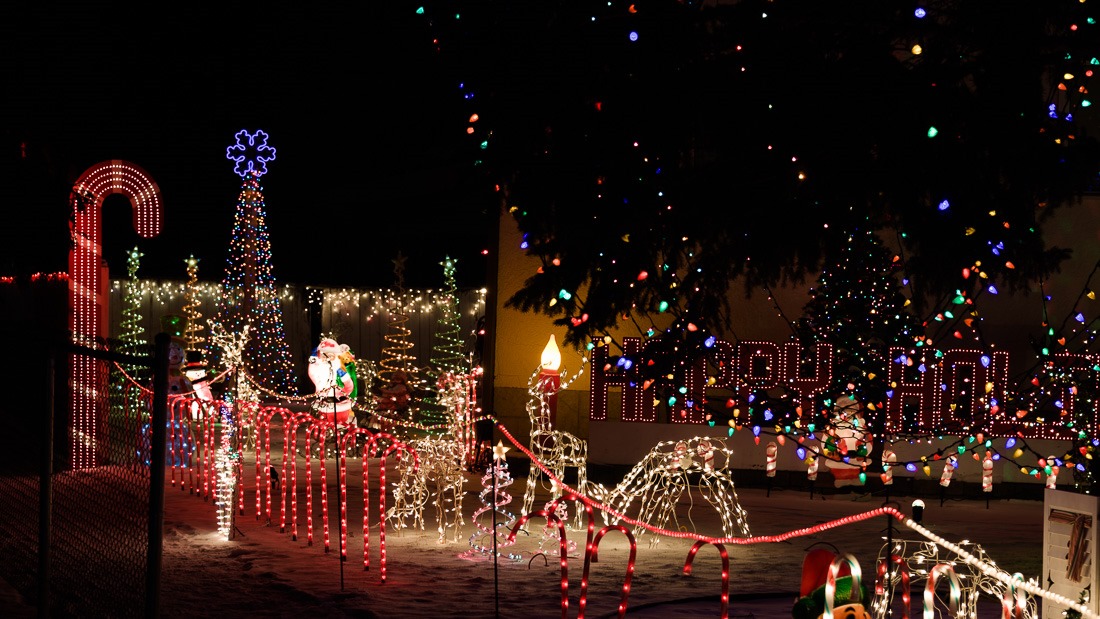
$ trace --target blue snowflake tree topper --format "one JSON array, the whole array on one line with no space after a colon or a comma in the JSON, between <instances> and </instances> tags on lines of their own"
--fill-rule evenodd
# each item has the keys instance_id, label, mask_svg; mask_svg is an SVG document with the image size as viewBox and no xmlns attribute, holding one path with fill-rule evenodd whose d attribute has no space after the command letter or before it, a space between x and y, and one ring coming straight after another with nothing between
<instances>
[{"instance_id":1,"label":"blue snowflake tree topper","mask_svg":"<svg viewBox=\"0 0 1100 619\"><path fill-rule=\"evenodd\" d=\"M250 173L257 178L267 172L266 164L276 158L276 150L267 143L269 136L265 131L258 130L252 135L246 130L241 130L235 134L236 144L227 148L227 158L235 162L234 171L243 178Z\"/></svg>"}]
</instances>

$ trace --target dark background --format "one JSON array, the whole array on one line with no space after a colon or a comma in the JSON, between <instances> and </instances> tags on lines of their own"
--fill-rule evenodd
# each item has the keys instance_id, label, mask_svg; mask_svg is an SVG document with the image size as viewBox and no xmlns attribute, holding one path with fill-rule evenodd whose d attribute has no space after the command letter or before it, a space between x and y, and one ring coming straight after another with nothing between
<instances>
[{"instance_id":1,"label":"dark background","mask_svg":"<svg viewBox=\"0 0 1100 619\"><path fill-rule=\"evenodd\" d=\"M443 285L442 259L456 257L459 287L483 286L500 206L488 185L475 173L461 91L432 46L430 25L409 3L313 4L308 11L233 4L213 10L194 5L150 5L17 3L0 22L0 61L5 93L0 100L0 125L3 149L0 165L8 195L0 224L0 276L67 270L69 191L78 175L101 161L122 158L144 168L159 186L165 203L165 227L159 238L141 240L132 229L130 207L122 195L108 198L104 206L104 251L114 279L126 277L125 252L137 245L144 254L137 277L144 279L186 279L185 257L199 257L199 280L222 280L241 180L224 154L239 130L265 130L278 154L262 178L275 274L278 283L390 288L397 283L393 259L406 255L405 288L429 288Z\"/></svg>"}]
</instances>

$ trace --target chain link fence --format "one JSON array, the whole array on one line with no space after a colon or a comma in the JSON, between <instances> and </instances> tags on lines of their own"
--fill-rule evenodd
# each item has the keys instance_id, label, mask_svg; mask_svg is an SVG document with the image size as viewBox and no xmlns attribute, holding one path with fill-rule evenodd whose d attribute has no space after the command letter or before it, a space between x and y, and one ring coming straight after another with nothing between
<instances>
[{"instance_id":1,"label":"chain link fence","mask_svg":"<svg viewBox=\"0 0 1100 619\"><path fill-rule=\"evenodd\" d=\"M6 534L0 537L0 574L41 617L152 617L157 615L163 503L167 336L158 336L156 344L138 346L113 340L82 340L79 346L65 342L51 347L45 367L20 367L30 386L17 400L17 406L5 412L9 443L0 453L0 528ZM161 373L165 378L158 408L153 394L155 359L165 360ZM154 419L160 419L161 431L157 433ZM4 369L16 371L9 360Z\"/></svg>"}]
</instances>

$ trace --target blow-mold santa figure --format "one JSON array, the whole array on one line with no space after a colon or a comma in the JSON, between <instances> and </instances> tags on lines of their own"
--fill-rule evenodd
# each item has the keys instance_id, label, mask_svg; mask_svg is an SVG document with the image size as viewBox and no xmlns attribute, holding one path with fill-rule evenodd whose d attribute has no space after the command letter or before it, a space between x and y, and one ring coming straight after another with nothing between
<instances>
[{"instance_id":1,"label":"blow-mold santa figure","mask_svg":"<svg viewBox=\"0 0 1100 619\"><path fill-rule=\"evenodd\" d=\"M357 379L355 369L355 360L346 344L338 344L333 338L323 338L309 359L308 375L315 386L315 399L313 408L323 419L340 424L347 424L353 417L352 410L357 393Z\"/></svg>"},{"instance_id":2,"label":"blow-mold santa figure","mask_svg":"<svg viewBox=\"0 0 1100 619\"><path fill-rule=\"evenodd\" d=\"M832 445L826 444L825 449L828 456L826 464L834 478L834 486L862 485L860 475L868 463L868 456L872 436L867 430L860 403L848 394L837 398L833 408L833 418L828 432L834 441Z\"/></svg>"}]
</instances>

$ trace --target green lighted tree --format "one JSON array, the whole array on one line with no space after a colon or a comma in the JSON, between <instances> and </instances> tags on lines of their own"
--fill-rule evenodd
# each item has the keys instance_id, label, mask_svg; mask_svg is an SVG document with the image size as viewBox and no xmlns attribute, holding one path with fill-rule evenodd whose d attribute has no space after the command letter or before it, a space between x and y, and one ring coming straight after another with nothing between
<instances>
[{"instance_id":1,"label":"green lighted tree","mask_svg":"<svg viewBox=\"0 0 1100 619\"><path fill-rule=\"evenodd\" d=\"M127 272L128 278L124 288L122 316L120 324L120 352L131 354L145 354L148 343L145 337L145 330L142 324L143 317L141 311L141 289L137 274L140 267L140 261L144 254L136 246L127 254ZM136 381L141 382L150 375L147 368L127 364L122 366Z\"/></svg>"},{"instance_id":2,"label":"green lighted tree","mask_svg":"<svg viewBox=\"0 0 1100 619\"><path fill-rule=\"evenodd\" d=\"M460 313L460 301L456 287L455 272L457 260L448 257L442 262L444 277L444 286L439 302L438 330L436 332L430 360L429 393L421 402L419 411L421 423L431 426L442 426L447 421L447 412L441 409L437 381L445 373L461 374L468 369L469 361L463 354L463 341L461 336Z\"/></svg>"},{"instance_id":3,"label":"green lighted tree","mask_svg":"<svg viewBox=\"0 0 1100 619\"><path fill-rule=\"evenodd\" d=\"M127 253L127 280L124 287L122 318L120 324L119 343L119 352L134 355L146 355L149 351L142 320L141 307L141 289L137 275L143 254L135 247ZM141 389L150 386L152 375L148 366L120 363L121 372L112 372L113 392L121 394L124 418L132 420L145 413L147 409L142 402ZM122 417L112 416L112 422L122 422Z\"/></svg>"},{"instance_id":4,"label":"green lighted tree","mask_svg":"<svg viewBox=\"0 0 1100 619\"><path fill-rule=\"evenodd\" d=\"M903 263L880 240L873 231L857 229L843 235L831 250L816 284L810 290L810 300L803 309L803 315L795 323L796 335L805 351L823 343L832 344L834 353L833 384L825 394L826 406L846 393L865 406L871 405L873 410L884 410L889 384L890 347L901 347L909 351L922 342L925 331L917 317L913 315L909 298L904 294L899 273Z\"/></svg>"}]
</instances>

